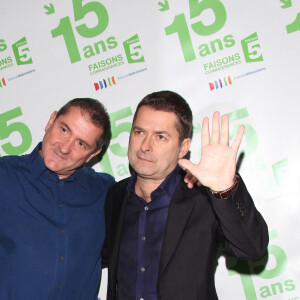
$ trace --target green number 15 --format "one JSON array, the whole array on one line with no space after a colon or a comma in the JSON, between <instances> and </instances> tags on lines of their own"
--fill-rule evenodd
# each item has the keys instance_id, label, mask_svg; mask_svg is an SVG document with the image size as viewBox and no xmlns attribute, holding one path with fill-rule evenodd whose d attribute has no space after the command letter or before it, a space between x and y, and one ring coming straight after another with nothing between
<instances>
[{"instance_id":1,"label":"green number 15","mask_svg":"<svg viewBox=\"0 0 300 300\"><path fill-rule=\"evenodd\" d=\"M200 16L204 11L209 10L213 11L215 18L214 22L206 26L200 19L190 25L196 34L203 36L211 35L219 31L225 24L227 16L225 8L223 4L220 0L203 0L199 2L198 0L189 0L190 15L191 21L195 18L200 18ZM191 61L196 59L196 58L189 30L186 19L183 13L175 16L173 23L165 28L166 35L170 35L177 32L182 51L184 56L185 62Z\"/></svg>"},{"instance_id":2,"label":"green number 15","mask_svg":"<svg viewBox=\"0 0 300 300\"><path fill-rule=\"evenodd\" d=\"M88 13L93 12L97 17L97 24L93 27L89 27L84 23L75 27L79 35L83 37L88 38L94 37L101 34L107 28L109 19L107 11L103 4L99 2L92 1L82 5L82 0L73 0L74 18L76 22L81 20L85 18ZM51 32L53 38L63 35L71 63L79 62L81 58L78 47L73 30L70 19L69 17L65 17L60 20L59 26L54 29Z\"/></svg>"}]
</instances>

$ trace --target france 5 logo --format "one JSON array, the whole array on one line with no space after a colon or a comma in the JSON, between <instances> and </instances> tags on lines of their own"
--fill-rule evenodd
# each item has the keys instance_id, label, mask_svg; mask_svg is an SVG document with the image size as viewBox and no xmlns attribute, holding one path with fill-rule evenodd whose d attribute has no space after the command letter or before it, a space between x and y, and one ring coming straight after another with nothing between
<instances>
[{"instance_id":1,"label":"france 5 logo","mask_svg":"<svg viewBox=\"0 0 300 300\"><path fill-rule=\"evenodd\" d=\"M26 37L24 37L12 44L12 48L16 64L21 65L32 64L33 62ZM0 57L0 70L13 66L13 59L11 55L9 55L4 57ZM4 39L0 39L0 54L6 50L7 50L8 46Z\"/></svg>"}]
</instances>

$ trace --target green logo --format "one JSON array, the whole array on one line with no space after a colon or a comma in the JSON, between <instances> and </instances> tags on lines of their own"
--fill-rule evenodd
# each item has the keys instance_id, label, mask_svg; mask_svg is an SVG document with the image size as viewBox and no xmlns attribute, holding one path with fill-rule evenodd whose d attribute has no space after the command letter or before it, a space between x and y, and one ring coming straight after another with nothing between
<instances>
[{"instance_id":1,"label":"green logo","mask_svg":"<svg viewBox=\"0 0 300 300\"><path fill-rule=\"evenodd\" d=\"M9 111L0 114L0 140L6 139L10 137L12 133L18 133L21 137L21 143L18 145L14 145L10 142L7 142L1 145L4 152L9 155L19 155L23 153L28 150L31 145L32 141L32 136L28 126L21 122L12 122L10 121L23 115L20 106Z\"/></svg>"},{"instance_id":2,"label":"green logo","mask_svg":"<svg viewBox=\"0 0 300 300\"><path fill-rule=\"evenodd\" d=\"M287 182L288 178L288 167L289 163L288 162L288 158L284 158L278 162L274 163L272 166L274 177L277 185L280 186L282 183Z\"/></svg>"},{"instance_id":3,"label":"green logo","mask_svg":"<svg viewBox=\"0 0 300 300\"><path fill-rule=\"evenodd\" d=\"M263 61L263 57L261 53L260 45L258 42L258 37L257 33L254 33L252 34L241 41L242 48L244 53L245 59L247 63L261 61Z\"/></svg>"},{"instance_id":4,"label":"green logo","mask_svg":"<svg viewBox=\"0 0 300 300\"><path fill-rule=\"evenodd\" d=\"M106 29L108 27L109 19L108 13L104 5L99 2L93 1L83 4L81 0L73 0L74 16L75 22L81 21L85 19L87 15L92 14L96 15L97 19L96 25L92 27L88 27L86 23L79 24L75 28L77 32L81 37L88 38L92 38L97 36L103 33ZM53 38L63 36L68 53L71 63L81 61L81 57L77 43L71 23L70 19L69 17L65 17L60 20L59 25L51 31L52 36ZM111 42L114 47L115 41L107 41L107 44ZM98 43L102 46L103 40Z\"/></svg>"},{"instance_id":5,"label":"green logo","mask_svg":"<svg viewBox=\"0 0 300 300\"><path fill-rule=\"evenodd\" d=\"M111 141L110 145L105 154L100 162L100 164L102 171L110 174L115 177L116 177L113 171L113 169L108 153L108 149L113 154L118 157L127 157L127 145L125 148L118 143L112 141L121 135L125 133L130 134L132 123L127 121L120 121L132 116L132 111L130 107L126 107L120 110L110 113L111 131L112 132ZM128 163L124 164L119 164L117 167L117 175L122 176L129 174Z\"/></svg>"},{"instance_id":6,"label":"green logo","mask_svg":"<svg viewBox=\"0 0 300 300\"><path fill-rule=\"evenodd\" d=\"M12 60L11 56L9 56L0 60L0 70L8 68L13 66Z\"/></svg>"},{"instance_id":7,"label":"green logo","mask_svg":"<svg viewBox=\"0 0 300 300\"><path fill-rule=\"evenodd\" d=\"M5 51L7 48L7 46L4 39L0 39L0 52Z\"/></svg>"},{"instance_id":8,"label":"green logo","mask_svg":"<svg viewBox=\"0 0 300 300\"><path fill-rule=\"evenodd\" d=\"M32 64L32 59L29 52L29 48L27 45L27 41L25 37L24 37L12 45L12 47L15 57L17 64L18 65Z\"/></svg>"},{"instance_id":9,"label":"green logo","mask_svg":"<svg viewBox=\"0 0 300 300\"><path fill-rule=\"evenodd\" d=\"M199 18L204 11L209 10L213 11L215 17L214 21L210 24L206 25L201 20L193 23L191 25L192 30L197 34L201 36L208 36L213 34L217 32L222 29L226 22L227 17L226 10L223 4L220 0L204 0L199 2L198 0L189 0L189 6L191 22L192 22L194 18ZM190 33L184 12L175 16L172 24L164 28L166 35L171 35L177 33L183 54L186 62L191 61L196 59L196 57Z\"/></svg>"},{"instance_id":10,"label":"green logo","mask_svg":"<svg viewBox=\"0 0 300 300\"><path fill-rule=\"evenodd\" d=\"M283 274L286 269L287 265L287 256L284 250L280 246L272 244L268 246L268 254L260 260L249 261L243 260L236 260L230 268L229 273L230 276L234 275L238 275L240 276L246 298L246 300L255 300L259 299L254 284L252 275L255 275L261 278L266 280L267 285L260 287L258 293L261 298L267 298L279 294L295 290L296 286L292 279L288 279L283 282L274 281L273 279ZM275 259L276 265L272 264L272 267L268 270L267 265L268 256L271 257L271 256ZM274 230L269 233L270 242L271 241L278 238L278 234L276 230Z\"/></svg>"},{"instance_id":11,"label":"green logo","mask_svg":"<svg viewBox=\"0 0 300 300\"><path fill-rule=\"evenodd\" d=\"M123 43L124 49L127 57L128 63L132 63L143 62L145 61L144 56L143 57L141 46L139 42L139 38L137 34L136 34L124 42Z\"/></svg>"},{"instance_id":12,"label":"green logo","mask_svg":"<svg viewBox=\"0 0 300 300\"><path fill-rule=\"evenodd\" d=\"M107 58L89 65L88 68L89 66L90 75L92 75L120 66L124 64L124 60L122 54L119 54L112 57L109 57Z\"/></svg>"},{"instance_id":13,"label":"green logo","mask_svg":"<svg viewBox=\"0 0 300 300\"><path fill-rule=\"evenodd\" d=\"M211 73L219 71L230 67L235 66L241 63L240 54L238 53L236 53L229 56L227 56L208 62L203 65L204 69L206 75Z\"/></svg>"}]
</instances>

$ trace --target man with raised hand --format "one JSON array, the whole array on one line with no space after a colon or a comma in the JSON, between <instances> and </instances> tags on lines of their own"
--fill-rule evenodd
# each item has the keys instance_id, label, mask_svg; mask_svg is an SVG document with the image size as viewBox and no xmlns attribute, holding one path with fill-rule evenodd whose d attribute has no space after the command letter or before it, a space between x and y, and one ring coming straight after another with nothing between
<instances>
[{"instance_id":1,"label":"man with raised hand","mask_svg":"<svg viewBox=\"0 0 300 300\"><path fill-rule=\"evenodd\" d=\"M104 202L107 190L115 181L110 175L96 172L91 168L83 165L101 152L102 147L108 146L110 138L110 127L109 116L100 101L88 98L78 98L70 101L57 112L53 112L46 126L43 141L37 145L31 154L20 156L5 156L0 159L0 300L26 299L31 300L96 300L101 272L101 261L100 254L105 235Z\"/></svg>"},{"instance_id":2,"label":"man with raised hand","mask_svg":"<svg viewBox=\"0 0 300 300\"><path fill-rule=\"evenodd\" d=\"M210 143L209 121L206 117L203 121L201 161L197 166L183 159L190 147L192 132L192 113L186 101L178 94L168 91L163 91L149 94L140 102L134 115L132 128L129 141L128 158L134 172L131 177L123 180L113 186L107 194L106 205L106 239L103 251L103 261L108 268L108 281L107 300L127 300L131 299L148 300L216 300L217 296L214 284L214 276L217 259L217 248L222 245L226 254L245 259L259 258L265 254L268 243L268 232L266 223L255 207L242 179L236 172L236 156L243 136L244 126L240 127L232 145L229 146L229 123L227 115L223 116L223 125L220 133L220 115L217 111L213 117L212 134ZM178 163L196 177L200 184L191 189L185 183L183 170L179 167ZM187 183L191 186L192 180L186 178Z\"/></svg>"}]
</instances>

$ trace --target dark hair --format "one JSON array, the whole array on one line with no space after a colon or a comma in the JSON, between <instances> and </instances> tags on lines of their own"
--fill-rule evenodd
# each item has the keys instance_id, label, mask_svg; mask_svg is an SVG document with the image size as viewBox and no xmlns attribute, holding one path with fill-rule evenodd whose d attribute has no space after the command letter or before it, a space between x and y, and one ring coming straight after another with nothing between
<instances>
[{"instance_id":1,"label":"dark hair","mask_svg":"<svg viewBox=\"0 0 300 300\"><path fill-rule=\"evenodd\" d=\"M104 105L95 99L87 98L76 98L71 100L64 105L57 113L56 118L67 113L73 107L80 107L82 114L88 113L89 116L92 123L96 126L103 129L103 132L97 141L97 149L103 148L107 148L109 144L111 136L111 129L109 116Z\"/></svg>"},{"instance_id":2,"label":"dark hair","mask_svg":"<svg viewBox=\"0 0 300 300\"><path fill-rule=\"evenodd\" d=\"M186 138L192 138L193 120L192 112L188 104L184 98L178 94L174 92L170 91L158 91L160 92L155 92L148 95L143 98L138 105L133 118L133 123L137 116L139 109L143 106L147 106L155 110L175 113L177 117L177 121L176 127L179 133L180 137L180 143Z\"/></svg>"}]
</instances>

